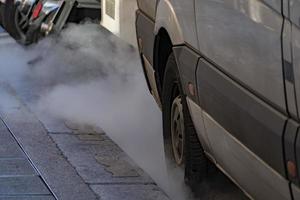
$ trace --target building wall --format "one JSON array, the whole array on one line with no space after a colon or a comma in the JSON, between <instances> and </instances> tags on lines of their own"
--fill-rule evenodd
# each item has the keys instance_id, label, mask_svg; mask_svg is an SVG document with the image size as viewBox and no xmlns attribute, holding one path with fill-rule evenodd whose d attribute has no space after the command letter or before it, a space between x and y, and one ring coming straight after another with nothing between
<instances>
[{"instance_id":1,"label":"building wall","mask_svg":"<svg viewBox=\"0 0 300 200\"><path fill-rule=\"evenodd\" d=\"M136 40L135 21L135 12L137 8L137 4L136 0L103 0L102 3L102 20L101 25L103 26L114 34L132 45L136 46L137 44Z\"/></svg>"}]
</instances>

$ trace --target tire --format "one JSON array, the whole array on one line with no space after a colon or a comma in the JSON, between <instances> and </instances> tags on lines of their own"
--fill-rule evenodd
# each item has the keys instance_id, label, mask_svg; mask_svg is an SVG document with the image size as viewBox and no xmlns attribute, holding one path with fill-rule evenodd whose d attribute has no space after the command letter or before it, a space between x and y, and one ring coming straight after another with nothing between
<instances>
[{"instance_id":1,"label":"tire","mask_svg":"<svg viewBox=\"0 0 300 200\"><path fill-rule=\"evenodd\" d=\"M29 24L29 19L31 15L32 10L28 10L28 18L24 17L27 21L22 24L17 23L21 21L20 16L18 9L18 5L16 5L14 0L8 0L3 6L3 25L7 32L18 42L24 45L28 45L32 43L37 41L38 36L38 32L30 27ZM26 23L25 25L23 24Z\"/></svg>"},{"instance_id":2,"label":"tire","mask_svg":"<svg viewBox=\"0 0 300 200\"><path fill-rule=\"evenodd\" d=\"M162 97L163 122L164 142L165 152L167 159L171 159L172 165L180 168L184 175L184 181L194 192L197 186L207 175L209 164L197 135L190 115L188 109L186 98L183 92L178 69L173 52L169 57L166 67L163 84ZM175 155L179 153L176 151L177 143L174 135L181 135L174 132L182 132L181 134L183 147L178 149L178 151L182 152L182 156ZM180 122L174 122L173 118L176 119L178 118L176 114L174 116L174 102L178 108L177 109L183 111L179 114ZM183 128L175 124L183 124ZM178 127L175 129L171 127ZM182 159L178 159L179 156Z\"/></svg>"},{"instance_id":3,"label":"tire","mask_svg":"<svg viewBox=\"0 0 300 200\"><path fill-rule=\"evenodd\" d=\"M9 0L11 1L6 1L6 2L3 6L3 25L6 30L15 40L20 41L22 37L22 35L18 30L15 18L17 7L14 2L13 0Z\"/></svg>"}]
</instances>

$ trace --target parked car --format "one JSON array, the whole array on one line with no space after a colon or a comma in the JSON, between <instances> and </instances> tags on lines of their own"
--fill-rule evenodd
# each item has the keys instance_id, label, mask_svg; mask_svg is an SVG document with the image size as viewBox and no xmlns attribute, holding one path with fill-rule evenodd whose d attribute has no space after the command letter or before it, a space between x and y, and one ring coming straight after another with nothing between
<instances>
[{"instance_id":1,"label":"parked car","mask_svg":"<svg viewBox=\"0 0 300 200\"><path fill-rule=\"evenodd\" d=\"M172 155L173 162L184 169L186 182L191 186L196 186L206 175L211 161L219 168L249 196L254 199L291 200L300 198L300 135L299 131L300 99L300 0L294 0L184 0L138 0L138 7L136 23L138 43L144 70L150 91L162 109L165 147L166 153Z\"/></svg>"},{"instance_id":2,"label":"parked car","mask_svg":"<svg viewBox=\"0 0 300 200\"><path fill-rule=\"evenodd\" d=\"M100 8L101 6L99 0L1 0L1 5L0 10L2 24L9 34L19 42L23 44L30 44L39 40L38 39L47 35L52 32L60 32L67 22L78 22L86 18L90 18L94 20L100 20L101 15Z\"/></svg>"}]
</instances>

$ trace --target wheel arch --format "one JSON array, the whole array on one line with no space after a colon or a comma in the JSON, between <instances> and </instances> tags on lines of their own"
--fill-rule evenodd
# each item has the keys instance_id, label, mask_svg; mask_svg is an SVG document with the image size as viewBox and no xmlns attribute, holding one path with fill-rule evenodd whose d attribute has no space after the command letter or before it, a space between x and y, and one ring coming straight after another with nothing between
<instances>
[{"instance_id":1,"label":"wheel arch","mask_svg":"<svg viewBox=\"0 0 300 200\"><path fill-rule=\"evenodd\" d=\"M157 83L160 96L161 96L162 84L163 82L165 69L169 55L173 52L173 46L175 45L184 44L183 34L181 29L174 9L172 5L169 0L162 0L158 3L157 7L155 23L154 31L155 37L153 57L153 63L156 74Z\"/></svg>"},{"instance_id":2,"label":"wheel arch","mask_svg":"<svg viewBox=\"0 0 300 200\"><path fill-rule=\"evenodd\" d=\"M158 33L155 37L155 40L153 56L154 69L156 73L156 77L159 95L161 96L162 86L163 83L166 66L168 59L173 50L173 44L167 30L163 28L161 28Z\"/></svg>"},{"instance_id":3,"label":"wheel arch","mask_svg":"<svg viewBox=\"0 0 300 200\"><path fill-rule=\"evenodd\" d=\"M158 34L163 27L169 34L169 36L173 44L176 45L183 44L185 40L184 39L182 30L176 14L172 4L171 5L170 0L162 0L158 3L157 7L155 23L154 34Z\"/></svg>"}]
</instances>

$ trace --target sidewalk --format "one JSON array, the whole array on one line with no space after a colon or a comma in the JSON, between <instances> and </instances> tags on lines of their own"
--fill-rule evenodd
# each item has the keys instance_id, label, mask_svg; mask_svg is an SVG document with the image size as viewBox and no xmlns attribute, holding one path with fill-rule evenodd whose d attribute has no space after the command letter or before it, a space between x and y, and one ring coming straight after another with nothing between
<instances>
[{"instance_id":1,"label":"sidewalk","mask_svg":"<svg viewBox=\"0 0 300 200\"><path fill-rule=\"evenodd\" d=\"M0 139L0 162L1 157L12 160L24 160L27 167L23 171L24 175L20 172L22 168L16 164L16 179L0 179L0 200L4 199L23 200L35 200L54 199L49 190L41 179L43 178L55 196L59 200L133 200L167 200L169 199L147 174L142 170L111 140L103 133L95 132L87 129L81 130L73 124L67 124L70 129L66 127L62 128L65 123L60 121L54 122L43 119L31 112L21 99L16 95L16 91L6 83L0 82L0 123L2 119L11 132L2 124ZM11 174L13 174L13 167L6 167L0 163L0 176L10 174L6 171L12 170ZM31 166L28 157L29 157L37 170ZM16 141L16 140L21 144L22 150ZM42 125L42 121L47 123ZM11 196L15 198L7 198Z\"/></svg>"},{"instance_id":2,"label":"sidewalk","mask_svg":"<svg viewBox=\"0 0 300 200\"><path fill-rule=\"evenodd\" d=\"M0 118L0 200L54 200L55 198L42 178L32 164L30 160L24 152L12 134ZM12 41L4 31L0 25L0 38L5 38L5 40L2 39L1 41Z\"/></svg>"},{"instance_id":3,"label":"sidewalk","mask_svg":"<svg viewBox=\"0 0 300 200\"><path fill-rule=\"evenodd\" d=\"M27 199L38 200L53 200L55 199L51 192L42 179L39 173L35 169L32 165L29 159L23 151L15 139L9 131L2 121L0 121L0 186L0 200L15 199L23 200Z\"/></svg>"},{"instance_id":4,"label":"sidewalk","mask_svg":"<svg viewBox=\"0 0 300 200\"><path fill-rule=\"evenodd\" d=\"M71 124L57 119L53 119L37 115L32 110L28 101L37 95L32 90L32 86L28 85L29 80L23 80L21 88L14 87L1 79L0 87L0 200L95 200L99 199L104 200L167 200L169 199L165 194L143 170L141 169L104 133L93 130L88 127L79 127L75 124ZM20 48L17 43L0 27L0 47Z\"/></svg>"}]
</instances>

